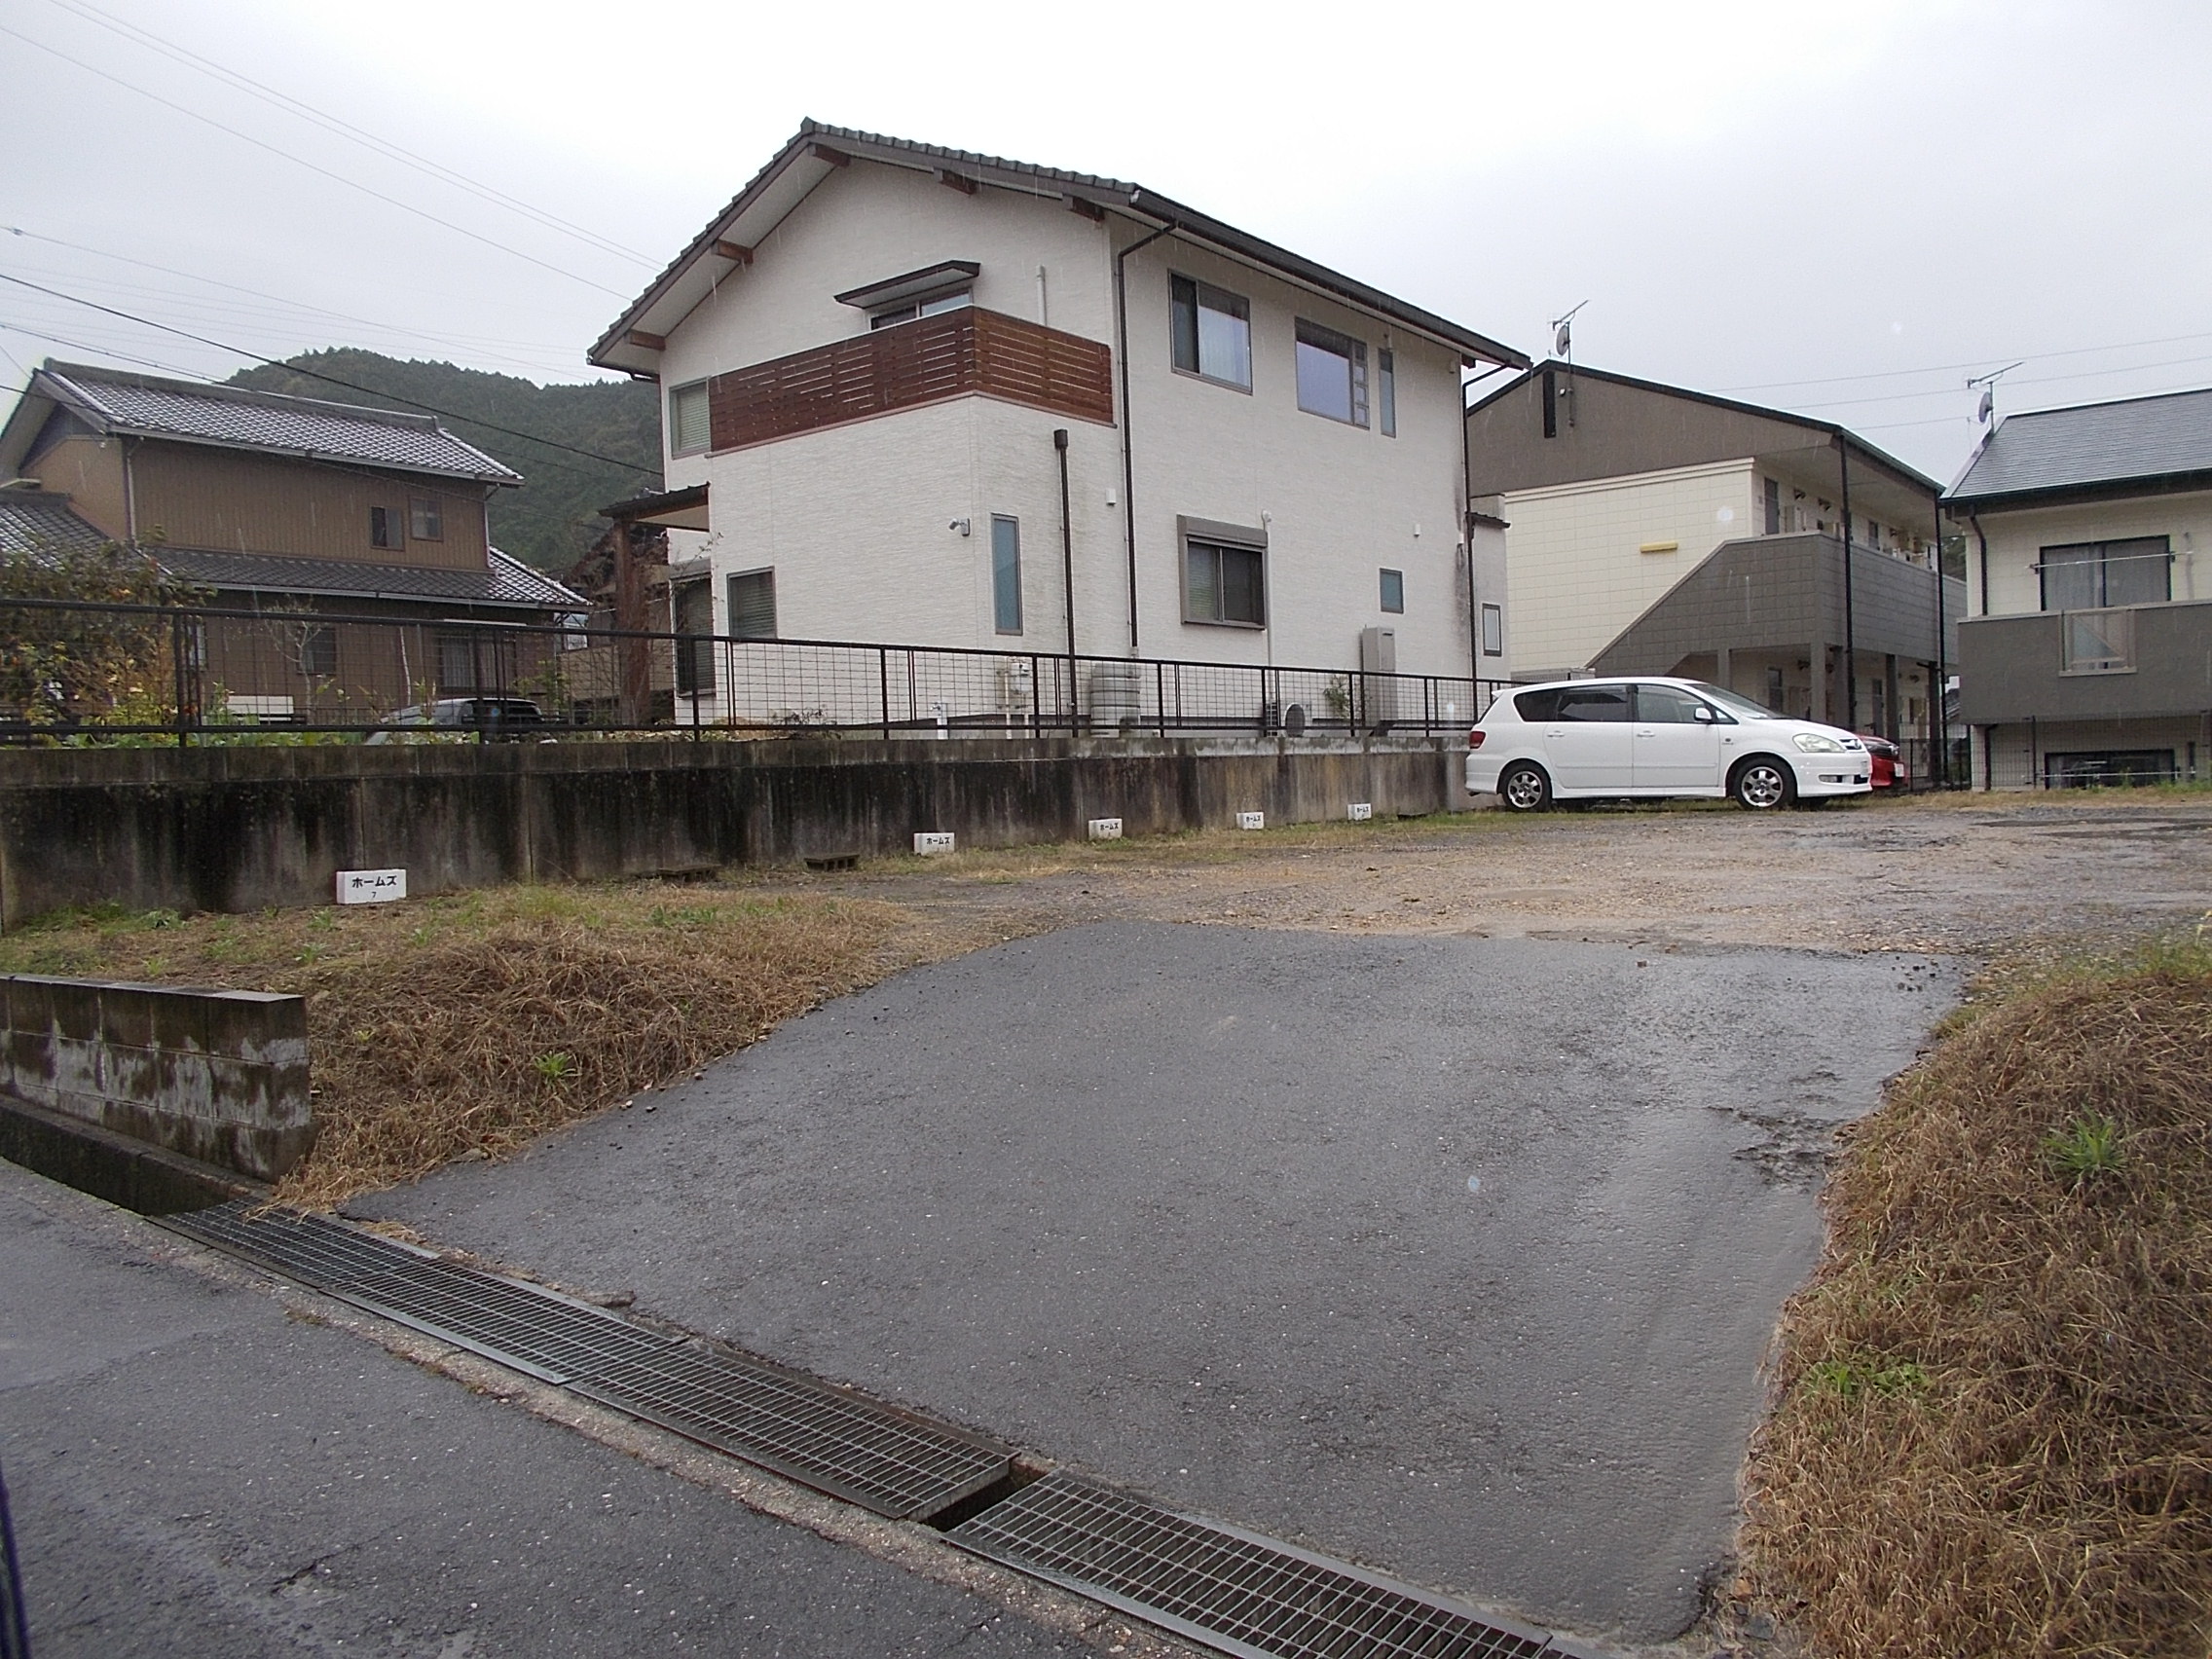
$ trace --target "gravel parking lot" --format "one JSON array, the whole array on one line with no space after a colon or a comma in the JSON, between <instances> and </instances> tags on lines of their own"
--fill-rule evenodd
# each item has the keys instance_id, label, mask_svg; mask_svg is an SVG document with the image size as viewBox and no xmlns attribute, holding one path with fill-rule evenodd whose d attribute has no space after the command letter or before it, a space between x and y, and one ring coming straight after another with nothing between
<instances>
[{"instance_id":1,"label":"gravel parking lot","mask_svg":"<svg viewBox=\"0 0 2212 1659\"><path fill-rule=\"evenodd\" d=\"M940 866L913 863L815 879L970 920L999 916L1008 931L1125 918L1330 931L1942 952L1981 956L2030 942L2094 941L2200 919L2212 908L2212 793L1971 794L1856 802L1767 817L1725 806L1561 811L1525 819L1490 811L1404 823L1307 827L1244 836L1228 830L1164 841L961 855Z\"/></svg>"}]
</instances>

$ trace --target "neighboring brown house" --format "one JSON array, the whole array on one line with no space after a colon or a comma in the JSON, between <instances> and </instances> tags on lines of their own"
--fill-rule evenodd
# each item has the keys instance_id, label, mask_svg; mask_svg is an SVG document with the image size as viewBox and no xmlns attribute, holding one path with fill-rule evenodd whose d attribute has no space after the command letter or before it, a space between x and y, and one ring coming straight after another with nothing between
<instances>
[{"instance_id":1,"label":"neighboring brown house","mask_svg":"<svg viewBox=\"0 0 2212 1659\"><path fill-rule=\"evenodd\" d=\"M203 705L262 719L349 723L438 696L528 689L554 654L552 640L452 626L461 623L552 624L588 608L572 591L490 545L487 504L496 491L521 484L520 475L447 431L435 418L50 361L36 370L0 434L0 481L6 481L5 527L12 542L108 540L150 551L173 579L205 595L211 608L389 618L389 627L210 620L196 663Z\"/></svg>"}]
</instances>

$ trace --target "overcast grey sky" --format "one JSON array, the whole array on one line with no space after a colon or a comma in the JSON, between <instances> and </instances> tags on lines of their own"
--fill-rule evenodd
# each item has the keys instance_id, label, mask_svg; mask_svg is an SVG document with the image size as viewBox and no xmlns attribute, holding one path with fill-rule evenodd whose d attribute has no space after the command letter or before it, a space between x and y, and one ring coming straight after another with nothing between
<instances>
[{"instance_id":1,"label":"overcast grey sky","mask_svg":"<svg viewBox=\"0 0 2212 1659\"><path fill-rule=\"evenodd\" d=\"M1975 439L1967 375L2024 358L1998 395L2010 411L2212 383L2212 14L2203 0L1888 0L1307 7L1126 3L1091 10L998 5L508 4L486 0L0 0L9 165L1 205L0 272L272 356L347 344L551 379L585 379L584 346L806 117L1135 180L1540 355L1552 316L1582 300L1575 353L1582 362L1819 414L1948 481ZM52 353L221 376L246 359L0 282L0 377ZM525 204L525 213L407 165L237 85L237 76Z\"/></svg>"}]
</instances>

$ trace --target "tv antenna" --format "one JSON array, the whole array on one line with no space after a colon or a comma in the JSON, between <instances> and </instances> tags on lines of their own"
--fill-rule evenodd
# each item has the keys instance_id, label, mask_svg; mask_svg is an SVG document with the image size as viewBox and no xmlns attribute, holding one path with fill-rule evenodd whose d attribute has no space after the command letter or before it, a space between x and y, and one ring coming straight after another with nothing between
<instances>
[{"instance_id":1,"label":"tv antenna","mask_svg":"<svg viewBox=\"0 0 2212 1659\"><path fill-rule=\"evenodd\" d=\"M1990 422L1995 412L1994 395L1997 385L2004 375L2023 365L2024 359L1981 376L1971 378L1965 384L1970 390L1979 387L1982 393L1977 408L1975 419L1984 425Z\"/></svg>"},{"instance_id":2,"label":"tv antenna","mask_svg":"<svg viewBox=\"0 0 2212 1659\"><path fill-rule=\"evenodd\" d=\"M1577 313L1591 303L1587 298L1551 322L1553 333L1553 354L1571 363L1572 357L1571 321Z\"/></svg>"}]
</instances>

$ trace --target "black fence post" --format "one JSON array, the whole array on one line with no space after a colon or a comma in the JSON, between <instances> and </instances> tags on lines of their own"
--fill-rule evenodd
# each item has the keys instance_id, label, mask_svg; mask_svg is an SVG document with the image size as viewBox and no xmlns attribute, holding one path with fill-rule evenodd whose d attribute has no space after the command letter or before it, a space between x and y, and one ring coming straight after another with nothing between
<instances>
[{"instance_id":1,"label":"black fence post","mask_svg":"<svg viewBox=\"0 0 2212 1659\"><path fill-rule=\"evenodd\" d=\"M1167 721L1164 689L1164 663L1156 660L1156 713L1159 734L1164 739L1167 732Z\"/></svg>"},{"instance_id":2,"label":"black fence post","mask_svg":"<svg viewBox=\"0 0 2212 1659\"><path fill-rule=\"evenodd\" d=\"M882 735L885 743L891 740L891 716L889 700L888 662L888 646L878 645L880 709L882 719Z\"/></svg>"},{"instance_id":3,"label":"black fence post","mask_svg":"<svg viewBox=\"0 0 2212 1659\"><path fill-rule=\"evenodd\" d=\"M180 749L189 747L190 713L188 709L184 645L185 635L182 610L171 612L171 641L175 692L177 736Z\"/></svg>"}]
</instances>

